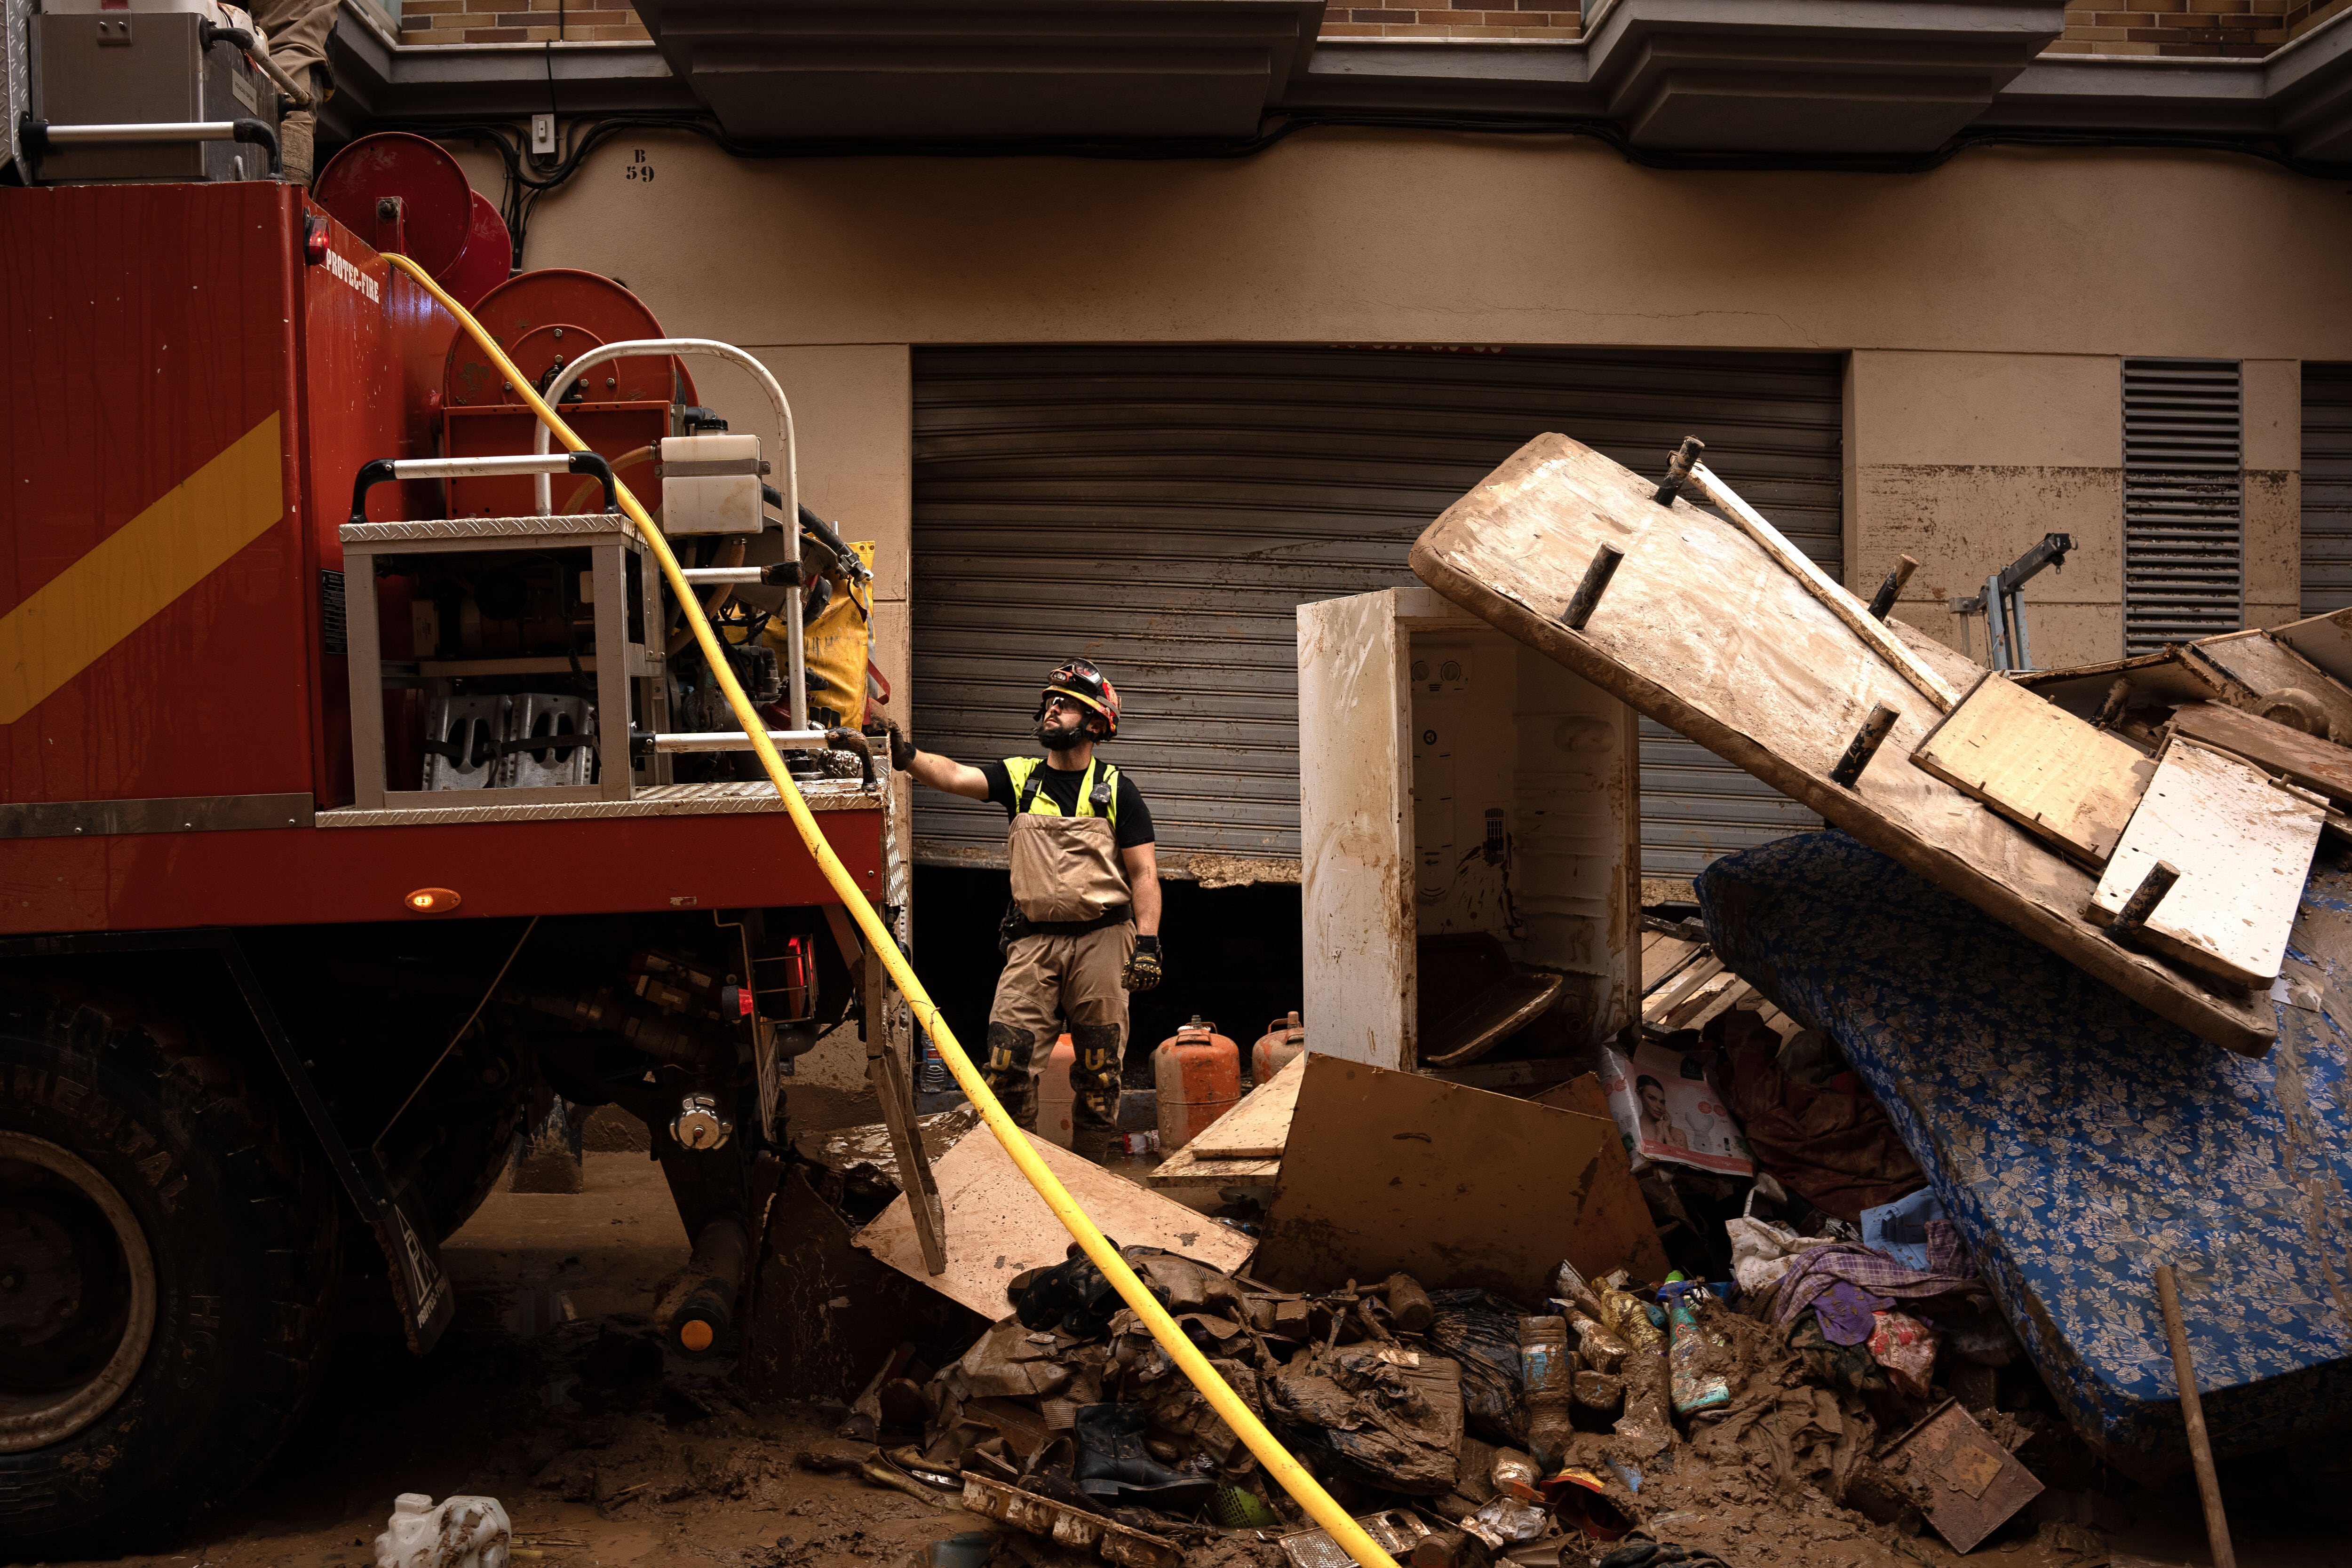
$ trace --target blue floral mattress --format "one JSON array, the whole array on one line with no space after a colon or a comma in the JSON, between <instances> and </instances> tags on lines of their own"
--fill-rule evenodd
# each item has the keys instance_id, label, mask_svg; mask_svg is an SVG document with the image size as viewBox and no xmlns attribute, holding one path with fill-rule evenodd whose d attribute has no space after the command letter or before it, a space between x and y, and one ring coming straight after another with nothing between
<instances>
[{"instance_id":1,"label":"blue floral mattress","mask_svg":"<svg viewBox=\"0 0 2352 1568\"><path fill-rule=\"evenodd\" d=\"M1706 926L1719 956L1789 1013L1826 1029L1879 1098L1954 1221L2047 1383L2087 1440L2122 1470L2149 1478L2186 1466L2185 1437L2152 1269L2174 1264L2210 1430L2224 1453L2307 1440L2352 1425L2352 1129L2347 1113L2347 1029L2352 1029L2352 873L2315 868L2277 988L2278 1044L2259 1061L2206 1044L1845 834L1824 830L1713 862L1696 883Z\"/></svg>"}]
</instances>

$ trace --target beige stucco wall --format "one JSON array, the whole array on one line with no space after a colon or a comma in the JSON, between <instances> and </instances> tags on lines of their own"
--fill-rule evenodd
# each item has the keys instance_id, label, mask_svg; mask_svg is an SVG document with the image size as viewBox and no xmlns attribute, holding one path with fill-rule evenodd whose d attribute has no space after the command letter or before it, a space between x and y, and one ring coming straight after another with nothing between
<instances>
[{"instance_id":1,"label":"beige stucco wall","mask_svg":"<svg viewBox=\"0 0 2352 1568\"><path fill-rule=\"evenodd\" d=\"M2249 621L2284 619L2295 601L2296 361L2352 358L2352 298L2341 287L2341 257L2352 252L2352 210L2334 186L2225 155L1983 150L1921 176L1676 173L1643 170L1587 141L1318 131L1244 161L732 160L690 136L614 140L539 204L528 240L530 264L579 266L623 277L671 329L752 346L776 367L803 418L802 475L812 503L883 546L877 664L906 689L910 393L907 345L967 342L1428 342L1690 346L1851 351L1847 460L1849 580L1866 588L1905 550L1922 559L1905 612L1942 636L1957 631L1940 607L2048 530L2074 532L2079 553L2029 591L2037 664L2110 656L2120 649L2120 356L2179 355L2246 360ZM497 189L496 167L460 149L481 189Z\"/></svg>"},{"instance_id":2,"label":"beige stucco wall","mask_svg":"<svg viewBox=\"0 0 2352 1568\"><path fill-rule=\"evenodd\" d=\"M2052 531L2071 533L2078 547L2061 570L2039 577L2026 591L2032 653L2037 664L2053 666L2120 656L2122 411L2120 360L2113 356L1857 350L1849 361L1846 462L1850 583L1875 585L1905 553L1919 561L1897 614L1981 659L1986 652L1980 618L1965 639L1948 601L1980 591L1984 579Z\"/></svg>"}]
</instances>

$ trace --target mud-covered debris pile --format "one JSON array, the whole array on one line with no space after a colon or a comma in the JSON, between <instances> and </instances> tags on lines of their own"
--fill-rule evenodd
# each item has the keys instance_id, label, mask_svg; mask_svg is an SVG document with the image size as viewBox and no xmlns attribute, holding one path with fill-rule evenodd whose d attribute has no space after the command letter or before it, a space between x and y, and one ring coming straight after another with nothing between
<instances>
[{"instance_id":1,"label":"mud-covered debris pile","mask_svg":"<svg viewBox=\"0 0 2352 1568\"><path fill-rule=\"evenodd\" d=\"M1423 1568L1482 1568L1493 1563L1632 1568L1717 1556L1726 1563L1938 1562L1965 1531L1971 1547L2041 1489L2012 1452L2041 1437L2053 1454L2069 1445L2062 1427L2032 1413L2000 1409L2012 1342L1948 1234L1924 1270L1831 1236L1763 1258L1779 1227L1759 1220L1741 1260L1759 1280L1733 1311L1734 1282L1588 1281L1563 1264L1548 1301L1517 1302L1481 1290L1425 1290L1411 1277L1289 1292L1153 1248L1122 1254L1239 1397L1397 1559ZM1014 1279L1008 1314L936 1373L898 1359L874 1379L843 1428L844 1444L803 1462L858 1470L870 1482L985 1515L1015 1556L1078 1552L1134 1568L1208 1568L1245 1559L1274 1568L1343 1568L1347 1556L1286 1497L1085 1258ZM2079 1529L2056 1562L2089 1563ZM1934 1466L1918 1461L1923 1427L1937 1437Z\"/></svg>"}]
</instances>

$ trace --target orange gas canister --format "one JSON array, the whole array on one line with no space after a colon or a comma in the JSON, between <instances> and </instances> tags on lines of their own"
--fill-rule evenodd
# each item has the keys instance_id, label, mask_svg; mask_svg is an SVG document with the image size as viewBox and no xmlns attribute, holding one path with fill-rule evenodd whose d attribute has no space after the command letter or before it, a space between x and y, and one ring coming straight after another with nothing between
<instances>
[{"instance_id":1,"label":"orange gas canister","mask_svg":"<svg viewBox=\"0 0 2352 1568\"><path fill-rule=\"evenodd\" d=\"M1160 1141L1163 1155L1184 1145L1233 1106L1240 1097L1240 1061L1237 1044L1196 1015L1171 1038L1160 1043L1154 1054Z\"/></svg>"},{"instance_id":2,"label":"orange gas canister","mask_svg":"<svg viewBox=\"0 0 2352 1568\"><path fill-rule=\"evenodd\" d=\"M1251 1056L1251 1080L1253 1086L1264 1085L1305 1050L1305 1031L1299 1011L1292 1009L1286 1017L1271 1020L1265 1034L1254 1044Z\"/></svg>"},{"instance_id":3,"label":"orange gas canister","mask_svg":"<svg viewBox=\"0 0 2352 1568\"><path fill-rule=\"evenodd\" d=\"M1070 1073L1076 1058L1071 1036L1066 1033L1060 1035L1047 1059L1038 1088L1037 1134L1066 1150L1072 1146L1074 1094Z\"/></svg>"}]
</instances>

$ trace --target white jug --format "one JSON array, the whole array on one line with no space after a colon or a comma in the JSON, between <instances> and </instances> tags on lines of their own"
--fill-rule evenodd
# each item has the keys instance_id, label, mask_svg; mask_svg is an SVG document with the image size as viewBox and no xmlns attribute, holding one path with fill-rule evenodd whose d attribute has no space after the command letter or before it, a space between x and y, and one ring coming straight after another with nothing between
<instances>
[{"instance_id":1,"label":"white jug","mask_svg":"<svg viewBox=\"0 0 2352 1568\"><path fill-rule=\"evenodd\" d=\"M377 1568L508 1568L511 1526L507 1513L497 1500L475 1496L450 1496L438 1506L425 1494L406 1493L397 1496L386 1531L375 1540Z\"/></svg>"}]
</instances>

